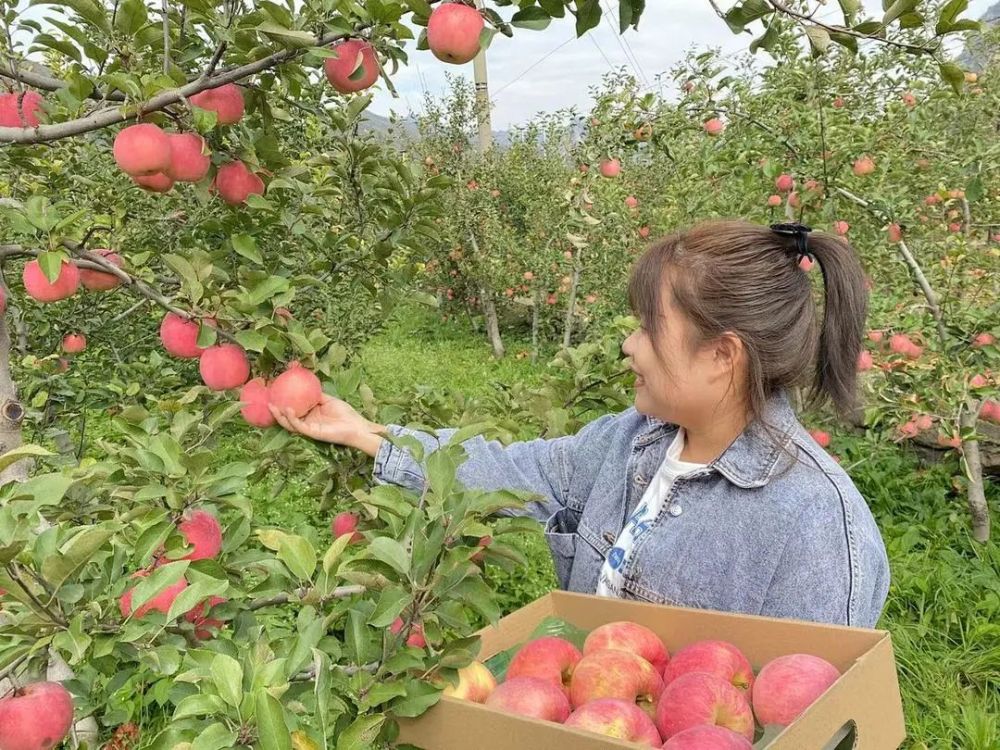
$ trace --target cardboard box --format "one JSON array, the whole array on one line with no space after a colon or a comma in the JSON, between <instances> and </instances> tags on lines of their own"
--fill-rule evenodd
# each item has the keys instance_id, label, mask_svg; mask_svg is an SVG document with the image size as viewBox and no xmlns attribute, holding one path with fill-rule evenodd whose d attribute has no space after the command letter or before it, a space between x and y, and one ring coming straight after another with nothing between
<instances>
[{"instance_id":1,"label":"cardboard box","mask_svg":"<svg viewBox=\"0 0 1000 750\"><path fill-rule=\"evenodd\" d=\"M659 635L671 653L696 640L725 639L741 648L757 670L773 657L796 652L811 653L825 658L840 669L843 676L795 722L771 740L759 740L754 750L831 750L836 747L881 750L898 748L905 736L902 708L890 634L880 631L656 605L556 591L503 618L496 627L481 629L481 661L527 641L543 619L554 616L588 631L605 623L626 620L645 625ZM439 703L418 719L401 719L400 742L431 750L602 750L641 747L633 743L606 738L553 723L504 714L485 706L444 696Z\"/></svg>"}]
</instances>

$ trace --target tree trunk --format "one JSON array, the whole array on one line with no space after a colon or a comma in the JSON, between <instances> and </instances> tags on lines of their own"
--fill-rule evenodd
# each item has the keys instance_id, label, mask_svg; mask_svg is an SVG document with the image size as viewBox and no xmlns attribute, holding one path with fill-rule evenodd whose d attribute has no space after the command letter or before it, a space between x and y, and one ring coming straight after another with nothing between
<instances>
[{"instance_id":1,"label":"tree trunk","mask_svg":"<svg viewBox=\"0 0 1000 750\"><path fill-rule=\"evenodd\" d=\"M990 523L989 510L985 495L980 447L977 439L964 440L962 445L967 478L969 482L967 502L972 519L973 538L982 543L988 542L990 535ZM963 434L975 433L979 409L969 398L960 417L960 424Z\"/></svg>"},{"instance_id":2,"label":"tree trunk","mask_svg":"<svg viewBox=\"0 0 1000 750\"><path fill-rule=\"evenodd\" d=\"M577 260L573 267L572 280L566 314L563 339L563 349L570 349L575 318L576 304L576 297L578 289L580 274L580 267L579 250Z\"/></svg>"},{"instance_id":3,"label":"tree trunk","mask_svg":"<svg viewBox=\"0 0 1000 750\"><path fill-rule=\"evenodd\" d=\"M537 363L539 354L539 338L541 299L541 290L536 288L533 299L532 312L532 344L531 361L533 364Z\"/></svg>"},{"instance_id":4,"label":"tree trunk","mask_svg":"<svg viewBox=\"0 0 1000 750\"><path fill-rule=\"evenodd\" d=\"M485 316L487 334L492 348L494 357L501 360L505 355L505 350L500 331L497 312L492 293L484 287L480 287L480 296Z\"/></svg>"}]
</instances>

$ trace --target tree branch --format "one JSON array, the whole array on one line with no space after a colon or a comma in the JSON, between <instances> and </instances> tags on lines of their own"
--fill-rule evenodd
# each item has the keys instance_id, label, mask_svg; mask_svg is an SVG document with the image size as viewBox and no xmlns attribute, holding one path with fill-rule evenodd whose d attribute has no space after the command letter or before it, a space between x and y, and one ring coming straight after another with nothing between
<instances>
[{"instance_id":1,"label":"tree branch","mask_svg":"<svg viewBox=\"0 0 1000 750\"><path fill-rule=\"evenodd\" d=\"M310 588L304 587L296 590L293 594L285 593L259 599L252 601L245 606L246 610L254 611L272 605L287 603L295 596L301 599L311 592ZM322 598L321 603L338 598L344 598L366 592L366 587L362 585L349 585L335 588L331 593Z\"/></svg>"},{"instance_id":2,"label":"tree branch","mask_svg":"<svg viewBox=\"0 0 1000 750\"><path fill-rule=\"evenodd\" d=\"M212 77L203 76L183 86L161 92L145 102L127 107L103 109L84 117L55 124L43 124L33 128L0 127L0 142L31 144L50 142L96 130L133 119L154 111L158 111L200 92L242 79L289 61L304 54L306 47L280 51L253 62L229 70ZM309 46L326 46L349 35L340 32L325 34L315 39Z\"/></svg>"}]
</instances>

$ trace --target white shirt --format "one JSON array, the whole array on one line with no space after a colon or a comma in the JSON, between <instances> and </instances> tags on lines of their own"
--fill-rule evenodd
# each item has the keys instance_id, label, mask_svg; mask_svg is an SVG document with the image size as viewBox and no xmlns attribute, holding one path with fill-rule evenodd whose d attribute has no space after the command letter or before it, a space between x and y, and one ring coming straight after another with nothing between
<instances>
[{"instance_id":1,"label":"white shirt","mask_svg":"<svg viewBox=\"0 0 1000 750\"><path fill-rule=\"evenodd\" d=\"M621 572L625 567L639 539L649 532L653 522L659 515L676 479L681 476L704 468L704 464L686 462L679 459L685 443L685 431L680 429L668 449L665 458L650 482L635 510L629 518L602 566L596 592L598 596L620 597L624 579Z\"/></svg>"}]
</instances>

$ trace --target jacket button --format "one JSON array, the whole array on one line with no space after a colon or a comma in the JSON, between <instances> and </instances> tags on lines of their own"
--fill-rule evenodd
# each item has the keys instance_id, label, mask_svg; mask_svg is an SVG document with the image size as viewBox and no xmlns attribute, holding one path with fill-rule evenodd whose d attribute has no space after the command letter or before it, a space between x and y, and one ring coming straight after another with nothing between
<instances>
[{"instance_id":1,"label":"jacket button","mask_svg":"<svg viewBox=\"0 0 1000 750\"><path fill-rule=\"evenodd\" d=\"M647 480L642 474L638 474L636 477L636 482L639 484L646 484Z\"/></svg>"},{"instance_id":2,"label":"jacket button","mask_svg":"<svg viewBox=\"0 0 1000 750\"><path fill-rule=\"evenodd\" d=\"M681 506L678 504L673 504L668 507L668 513L673 517L677 517L682 514L683 511Z\"/></svg>"}]
</instances>

